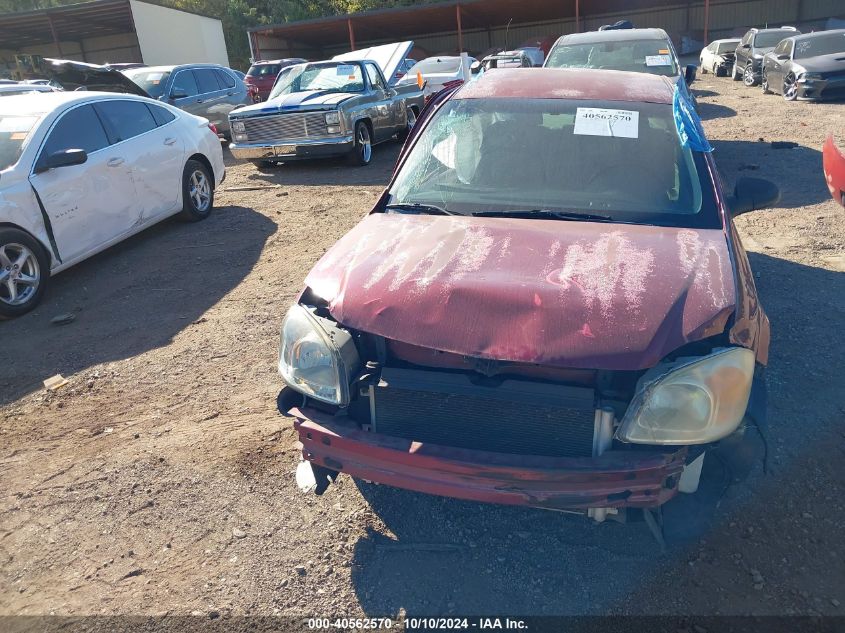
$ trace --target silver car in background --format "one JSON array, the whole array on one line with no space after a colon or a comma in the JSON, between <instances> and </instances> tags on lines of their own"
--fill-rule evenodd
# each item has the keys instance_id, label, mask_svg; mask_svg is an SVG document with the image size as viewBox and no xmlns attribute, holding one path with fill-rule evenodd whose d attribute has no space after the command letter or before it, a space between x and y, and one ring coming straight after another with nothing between
<instances>
[{"instance_id":1,"label":"silver car in background","mask_svg":"<svg viewBox=\"0 0 845 633\"><path fill-rule=\"evenodd\" d=\"M393 76L413 42L402 42L349 53L325 61L300 64L284 69L278 77L267 102L240 108L230 115L233 142L229 149L236 158L251 160L260 166L297 159L347 155L353 165L368 165L372 158L372 146L396 137L404 138L411 129L424 105L423 92L416 84L390 86L386 78Z\"/></svg>"},{"instance_id":2,"label":"silver car in background","mask_svg":"<svg viewBox=\"0 0 845 633\"><path fill-rule=\"evenodd\" d=\"M240 106L252 103L252 99L244 82L228 68L213 64L190 64L186 65L145 67L122 71L125 75L155 99L166 102L190 113L207 118L224 137L231 138L228 117L230 112Z\"/></svg>"}]
</instances>

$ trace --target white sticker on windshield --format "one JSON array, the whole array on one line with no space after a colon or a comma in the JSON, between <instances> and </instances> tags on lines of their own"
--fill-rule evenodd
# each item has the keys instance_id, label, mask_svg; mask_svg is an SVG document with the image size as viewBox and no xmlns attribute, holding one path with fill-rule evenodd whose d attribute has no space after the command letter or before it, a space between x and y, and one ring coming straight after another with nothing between
<instances>
[{"instance_id":1,"label":"white sticker on windshield","mask_svg":"<svg viewBox=\"0 0 845 633\"><path fill-rule=\"evenodd\" d=\"M638 138L639 111L596 108L585 108L579 107L576 112L574 134L579 135Z\"/></svg>"},{"instance_id":2,"label":"white sticker on windshield","mask_svg":"<svg viewBox=\"0 0 845 633\"><path fill-rule=\"evenodd\" d=\"M671 66L671 59L669 55L654 55L650 56L646 56L646 66L650 67L661 66Z\"/></svg>"},{"instance_id":3,"label":"white sticker on windshield","mask_svg":"<svg viewBox=\"0 0 845 633\"><path fill-rule=\"evenodd\" d=\"M157 82L161 80L164 74L163 72L158 72L156 73L151 73L147 74L146 79L151 82Z\"/></svg>"},{"instance_id":4,"label":"white sticker on windshield","mask_svg":"<svg viewBox=\"0 0 845 633\"><path fill-rule=\"evenodd\" d=\"M353 65L338 65L336 72L337 76L351 76L355 74L356 67Z\"/></svg>"}]
</instances>

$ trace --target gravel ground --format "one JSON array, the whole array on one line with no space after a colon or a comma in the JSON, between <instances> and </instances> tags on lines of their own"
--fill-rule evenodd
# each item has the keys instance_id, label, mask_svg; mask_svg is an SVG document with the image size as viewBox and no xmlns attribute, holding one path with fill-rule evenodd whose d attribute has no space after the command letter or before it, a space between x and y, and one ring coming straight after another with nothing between
<instances>
[{"instance_id":1,"label":"gravel ground","mask_svg":"<svg viewBox=\"0 0 845 633\"><path fill-rule=\"evenodd\" d=\"M820 147L828 131L845 141L845 105L794 104L709 74L696 83L702 115L727 182L742 174L774 178L784 190L781 206L737 219L773 329L770 377L769 469L724 492L712 517L692 538L661 553L643 523L595 525L571 515L442 499L354 481L344 476L320 498L300 494L292 478L299 455L291 423L275 411L279 382L275 369L279 321L313 262L369 209L388 178L399 146L381 146L371 167L354 169L332 161L261 170L229 159L229 173L212 218L196 226L166 222L58 276L41 308L23 318L0 324L0 614L280 614L341 616L466 613L561 614L845 614L845 545L842 538L845 377L845 211L831 201L823 182ZM71 382L54 394L42 390L40 381L59 372ZM69 326L52 326L49 319L67 311L77 315ZM771 149L774 140L798 142L795 149Z\"/></svg>"}]
</instances>

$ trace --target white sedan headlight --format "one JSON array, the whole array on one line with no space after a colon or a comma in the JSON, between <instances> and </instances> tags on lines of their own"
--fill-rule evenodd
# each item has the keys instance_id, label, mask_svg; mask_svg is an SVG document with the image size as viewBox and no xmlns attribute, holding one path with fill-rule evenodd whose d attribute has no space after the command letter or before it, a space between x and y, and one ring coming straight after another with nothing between
<instances>
[{"instance_id":1,"label":"white sedan headlight","mask_svg":"<svg viewBox=\"0 0 845 633\"><path fill-rule=\"evenodd\" d=\"M349 391L350 375L361 364L350 334L332 321L318 316L305 307L297 304L291 307L282 324L278 367L280 375L290 387L310 397L327 403L344 406L349 403Z\"/></svg>"},{"instance_id":2,"label":"white sedan headlight","mask_svg":"<svg viewBox=\"0 0 845 633\"><path fill-rule=\"evenodd\" d=\"M735 431L742 420L748 404L754 372L755 358L753 351L743 348L730 348L717 351L700 359L683 359L665 372L650 379L647 373L616 434L620 441L635 443L671 445L703 444L721 439Z\"/></svg>"}]
</instances>

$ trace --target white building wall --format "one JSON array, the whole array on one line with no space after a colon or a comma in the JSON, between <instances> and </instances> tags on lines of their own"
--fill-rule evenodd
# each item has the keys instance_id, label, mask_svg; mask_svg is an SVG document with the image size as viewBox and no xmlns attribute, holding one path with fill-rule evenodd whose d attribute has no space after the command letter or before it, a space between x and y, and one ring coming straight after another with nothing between
<instances>
[{"instance_id":1,"label":"white building wall","mask_svg":"<svg viewBox=\"0 0 845 633\"><path fill-rule=\"evenodd\" d=\"M143 61L149 65L166 65L190 63L215 63L230 66L221 21L214 18L210 18L134 0L130 0L134 21Z\"/></svg>"}]
</instances>

